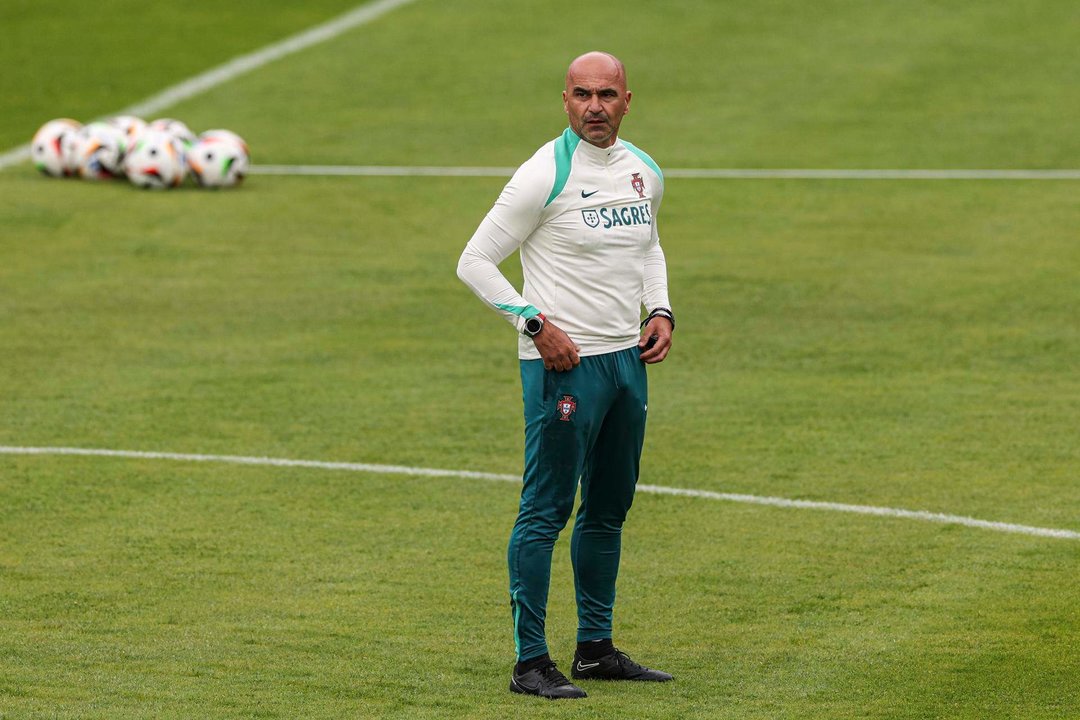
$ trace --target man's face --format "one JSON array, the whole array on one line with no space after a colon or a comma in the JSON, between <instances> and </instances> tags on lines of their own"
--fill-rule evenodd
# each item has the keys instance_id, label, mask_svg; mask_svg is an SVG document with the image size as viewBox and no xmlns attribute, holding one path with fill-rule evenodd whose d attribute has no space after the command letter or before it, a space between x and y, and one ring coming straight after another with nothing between
<instances>
[{"instance_id":1,"label":"man's face","mask_svg":"<svg viewBox=\"0 0 1080 720\"><path fill-rule=\"evenodd\" d=\"M628 112L631 95L617 67L610 63L599 60L594 62L575 63L567 74L567 86L563 93L564 105L572 130L589 143L602 148L610 147L617 140L617 133L623 117Z\"/></svg>"}]
</instances>

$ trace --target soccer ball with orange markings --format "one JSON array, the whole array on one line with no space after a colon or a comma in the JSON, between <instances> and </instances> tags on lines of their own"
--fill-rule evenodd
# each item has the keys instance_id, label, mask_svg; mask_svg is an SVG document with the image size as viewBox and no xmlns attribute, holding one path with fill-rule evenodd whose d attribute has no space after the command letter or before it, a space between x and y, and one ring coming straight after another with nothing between
<instances>
[{"instance_id":1,"label":"soccer ball with orange markings","mask_svg":"<svg viewBox=\"0 0 1080 720\"><path fill-rule=\"evenodd\" d=\"M147 129L147 123L143 120L135 116L125 115L110 117L106 122L124 133L128 140L129 145L133 145L139 135Z\"/></svg>"},{"instance_id":2,"label":"soccer ball with orange markings","mask_svg":"<svg viewBox=\"0 0 1080 720\"><path fill-rule=\"evenodd\" d=\"M246 143L236 134L226 130L211 130L200 135L198 142L192 147L188 155L188 166L197 183L203 187L217 188L234 186L241 183L247 171L250 159Z\"/></svg>"},{"instance_id":3,"label":"soccer ball with orange markings","mask_svg":"<svg viewBox=\"0 0 1080 720\"><path fill-rule=\"evenodd\" d=\"M183 181L186 175L185 150L182 142L169 132L146 130L140 136L124 160L124 170L130 182L139 187L153 189L168 189L178 187Z\"/></svg>"},{"instance_id":4,"label":"soccer ball with orange markings","mask_svg":"<svg viewBox=\"0 0 1080 720\"><path fill-rule=\"evenodd\" d=\"M105 180L122 174L122 165L127 148L127 137L122 131L104 122L92 122L79 129L75 134L72 146L72 160L77 167L79 175L84 179L97 180Z\"/></svg>"}]
</instances>

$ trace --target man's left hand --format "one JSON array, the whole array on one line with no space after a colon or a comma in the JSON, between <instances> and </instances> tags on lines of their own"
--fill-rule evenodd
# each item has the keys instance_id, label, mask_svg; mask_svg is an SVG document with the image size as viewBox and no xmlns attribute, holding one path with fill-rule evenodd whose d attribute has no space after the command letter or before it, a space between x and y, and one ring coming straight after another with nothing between
<instances>
[{"instance_id":1,"label":"man's left hand","mask_svg":"<svg viewBox=\"0 0 1080 720\"><path fill-rule=\"evenodd\" d=\"M662 316L655 316L644 327L638 345L640 352L640 359L647 364L653 364L661 362L665 359L671 347L672 341L672 325L669 319ZM648 347L652 338L656 338L654 342Z\"/></svg>"}]
</instances>

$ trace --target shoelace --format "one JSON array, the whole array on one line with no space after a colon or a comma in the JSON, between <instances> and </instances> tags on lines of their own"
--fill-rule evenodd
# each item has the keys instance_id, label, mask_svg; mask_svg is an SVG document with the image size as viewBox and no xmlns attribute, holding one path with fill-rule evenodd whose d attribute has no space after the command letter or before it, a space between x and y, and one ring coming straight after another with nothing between
<instances>
[{"instance_id":1,"label":"shoelace","mask_svg":"<svg viewBox=\"0 0 1080 720\"><path fill-rule=\"evenodd\" d=\"M570 682L563 673L559 671L554 662L538 669L540 674L547 682L556 687L570 684Z\"/></svg>"},{"instance_id":2,"label":"shoelace","mask_svg":"<svg viewBox=\"0 0 1080 720\"><path fill-rule=\"evenodd\" d=\"M648 669L634 661L625 653L620 650L615 650L620 664L631 669L639 671L645 671Z\"/></svg>"}]
</instances>

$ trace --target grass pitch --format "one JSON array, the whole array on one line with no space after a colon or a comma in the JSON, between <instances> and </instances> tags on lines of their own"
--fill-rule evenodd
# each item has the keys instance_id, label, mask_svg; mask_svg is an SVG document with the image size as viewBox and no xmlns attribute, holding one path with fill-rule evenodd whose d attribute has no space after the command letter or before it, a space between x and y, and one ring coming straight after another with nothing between
<instances>
[{"instance_id":1,"label":"grass pitch","mask_svg":"<svg viewBox=\"0 0 1080 720\"><path fill-rule=\"evenodd\" d=\"M508 483L150 461L0 456L0 714L4 717L317 717L1062 718L1080 715L1073 679L1080 673L1078 543L879 518L639 495L626 530L615 640L644 661L677 674L675 684L646 687L588 684L589 700L564 706L506 692L512 654L503 557L518 490ZM239 191L146 193L124 186L45 180L26 165L0 173L0 443L251 455L517 472L521 455L520 398L512 333L453 277L457 254L503 184L494 180L252 177ZM645 483L936 511L1080 531L1076 397L1080 397L1075 183L718 181L670 180L660 221L680 328L671 360L653 369ZM247 76L169 111L198 130L223 125L246 135L258 162L515 165L560 129L559 80L570 56L599 45L625 57L636 96L624 133L666 166L1075 167L1077 138L1060 120L1080 97L1069 81L1068 3L874 6L682 2L629 9L605 23L574 21L576 5L418 2L345 36ZM183 67L142 62L137 86L72 82L30 14L6 10L1 53L39 41L32 71L2 80L28 103L0 118L0 131L15 145L53 115L101 116L208 65L334 15L348 3L320 4L224 16L213 32L189 36ZM573 650L573 594L565 543L559 542L549 612L552 650L565 664ZM146 53L121 42L127 32L86 17L57 23L56 45L86 26L115 41L110 55L74 50L82 71L131 66ZM172 11L140 5L124 21L168 22ZM55 108L61 94L84 112ZM679 52L655 42L677 37Z\"/></svg>"}]
</instances>

